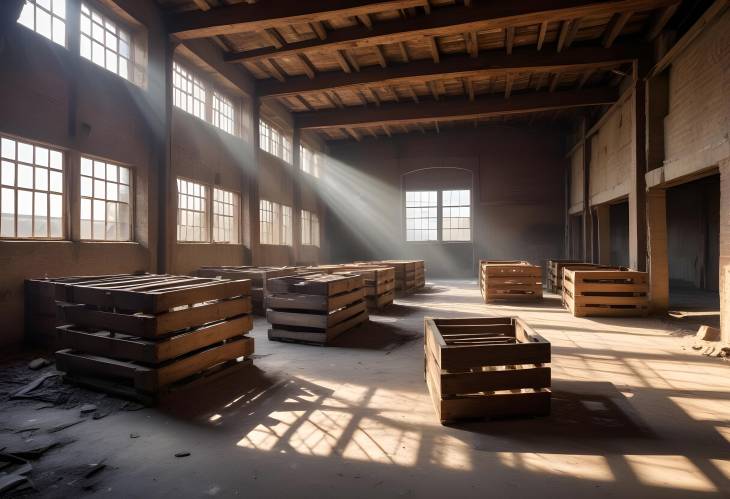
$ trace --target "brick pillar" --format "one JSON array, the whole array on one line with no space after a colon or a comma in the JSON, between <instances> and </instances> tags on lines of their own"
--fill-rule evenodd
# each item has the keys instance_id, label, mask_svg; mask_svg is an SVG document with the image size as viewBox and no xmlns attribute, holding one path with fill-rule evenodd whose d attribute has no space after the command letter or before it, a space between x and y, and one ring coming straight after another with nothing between
<instances>
[{"instance_id":1,"label":"brick pillar","mask_svg":"<svg viewBox=\"0 0 730 499\"><path fill-rule=\"evenodd\" d=\"M666 191L662 189L650 189L646 195L647 236L648 262L647 270L650 278L651 302L652 313L661 314L667 312L669 304L669 277L666 209Z\"/></svg>"},{"instance_id":2,"label":"brick pillar","mask_svg":"<svg viewBox=\"0 0 730 499\"><path fill-rule=\"evenodd\" d=\"M719 280L720 293L721 331L722 341L726 343L730 343L730 293L728 288L730 285L730 157L720 162L720 180L721 184L720 207L720 253L719 269L720 273Z\"/></svg>"},{"instance_id":3,"label":"brick pillar","mask_svg":"<svg viewBox=\"0 0 730 499\"><path fill-rule=\"evenodd\" d=\"M610 252L611 248L610 233L610 206L607 204L603 204L595 207L597 222L597 226L595 229L597 230L598 252L598 258L597 263L604 265L610 265L611 261L610 262L611 257Z\"/></svg>"}]
</instances>

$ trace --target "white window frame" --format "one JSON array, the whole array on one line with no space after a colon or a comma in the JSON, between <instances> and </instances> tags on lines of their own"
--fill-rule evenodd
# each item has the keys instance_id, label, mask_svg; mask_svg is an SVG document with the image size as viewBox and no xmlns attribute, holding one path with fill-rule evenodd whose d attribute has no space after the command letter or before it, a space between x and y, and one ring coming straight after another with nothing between
<instances>
[{"instance_id":1,"label":"white window frame","mask_svg":"<svg viewBox=\"0 0 730 499\"><path fill-rule=\"evenodd\" d=\"M405 204L406 238L406 242L434 242L439 240L438 222L439 218L438 213L438 191L432 190L426 190L422 191L406 191ZM426 225L424 228L424 221Z\"/></svg>"},{"instance_id":2,"label":"white window frame","mask_svg":"<svg viewBox=\"0 0 730 499\"><path fill-rule=\"evenodd\" d=\"M316 178L320 178L320 166L321 154L317 151L308 147L304 144L300 144L300 169L304 172Z\"/></svg>"},{"instance_id":3,"label":"white window frame","mask_svg":"<svg viewBox=\"0 0 730 499\"><path fill-rule=\"evenodd\" d=\"M208 90L203 81L198 78L195 74L176 61L173 61L173 102L174 106L202 120L206 121L206 105Z\"/></svg>"},{"instance_id":4,"label":"white window frame","mask_svg":"<svg viewBox=\"0 0 730 499\"><path fill-rule=\"evenodd\" d=\"M445 242L468 242L472 240L471 228L472 224L471 193L470 189L453 189L440 191L441 205L441 240ZM468 237L464 238L461 231L465 231Z\"/></svg>"},{"instance_id":5,"label":"white window frame","mask_svg":"<svg viewBox=\"0 0 730 499\"><path fill-rule=\"evenodd\" d=\"M127 166L82 155L80 162L80 208L79 223L81 240L125 242L132 241L133 237L133 170ZM114 227L114 237L108 237L112 223ZM97 235L97 227L100 223L102 228L101 235ZM84 213L88 213L89 219L84 218ZM88 227L84 226L87 219ZM126 210L126 216L122 215Z\"/></svg>"},{"instance_id":6,"label":"white window frame","mask_svg":"<svg viewBox=\"0 0 730 499\"><path fill-rule=\"evenodd\" d=\"M264 151L277 157L288 164L292 164L292 140L287 134L277 127L268 122L261 117L259 120L259 148Z\"/></svg>"},{"instance_id":7,"label":"white window frame","mask_svg":"<svg viewBox=\"0 0 730 499\"><path fill-rule=\"evenodd\" d=\"M210 243L210 231L209 186L200 182L181 177L178 177L176 182L177 188L177 242L182 243ZM197 226L195 223L196 214L201 222ZM183 216L186 220L185 224L181 224ZM199 236L195 237L197 229ZM191 230L193 235L188 235ZM186 221L191 219L193 223Z\"/></svg>"},{"instance_id":8,"label":"white window frame","mask_svg":"<svg viewBox=\"0 0 730 499\"><path fill-rule=\"evenodd\" d=\"M83 2L79 5L81 10L80 25L80 38L79 43L81 56L99 66L127 80L132 82L133 66L133 42L130 30L125 25ZM96 56L100 51L101 57Z\"/></svg>"},{"instance_id":9,"label":"white window frame","mask_svg":"<svg viewBox=\"0 0 730 499\"><path fill-rule=\"evenodd\" d=\"M217 244L240 244L240 196L238 193L217 187L213 187L213 201L212 213L213 221L212 225L213 233L213 242Z\"/></svg>"},{"instance_id":10,"label":"white window frame","mask_svg":"<svg viewBox=\"0 0 730 499\"><path fill-rule=\"evenodd\" d=\"M0 239L23 240L63 240L66 233L66 175L66 159L62 150L36 142L4 135L0 135ZM19 218L23 216L30 216L31 233L19 235ZM51 232L53 223L51 214L60 210L60 219L57 223L58 230L54 236ZM1 219L3 214L12 215L12 235L7 232L7 222ZM22 206L18 205L22 194L24 198L30 195L30 204ZM36 235L36 224L45 227L45 235ZM42 216L36 212L46 211ZM12 212L7 211L12 205Z\"/></svg>"},{"instance_id":11,"label":"white window frame","mask_svg":"<svg viewBox=\"0 0 730 499\"><path fill-rule=\"evenodd\" d=\"M468 243L473 241L473 228L472 189L453 189L413 191L405 191L403 214L405 222L405 232L404 236L407 243L432 243L436 242L455 243ZM469 239L451 237L452 220L467 218L469 227L458 227L457 229L468 230ZM455 204L451 199L451 195L444 203L444 193L462 192L466 190L468 197L468 204ZM430 197L427 206L420 206L424 203L419 198L417 200L415 194L428 193ZM454 209L462 209L468 208L468 217L454 216ZM425 230L429 232L427 239L416 238L416 232ZM428 220L429 227L424 230L422 220ZM433 205L433 193L436 193L436 201ZM427 214L422 213L424 209L430 210ZM432 229L434 218L436 228ZM419 219L422 222L414 222ZM430 233L435 230L435 234ZM447 219L448 223L444 224Z\"/></svg>"},{"instance_id":12,"label":"white window frame","mask_svg":"<svg viewBox=\"0 0 730 499\"><path fill-rule=\"evenodd\" d=\"M211 111L212 117L212 124L216 127L232 135L235 135L235 109L231 100L226 96L218 92L214 91L212 93L212 107Z\"/></svg>"},{"instance_id":13,"label":"white window frame","mask_svg":"<svg viewBox=\"0 0 730 499\"><path fill-rule=\"evenodd\" d=\"M67 9L66 0L25 0L25 2L17 22L29 29L54 42L64 47L67 47L66 19ZM39 18L44 19L48 19L48 24L49 32L39 31Z\"/></svg>"},{"instance_id":14,"label":"white window frame","mask_svg":"<svg viewBox=\"0 0 730 499\"><path fill-rule=\"evenodd\" d=\"M286 246L292 246L292 207L264 199L260 199L259 212L259 240L260 244Z\"/></svg>"},{"instance_id":15,"label":"white window frame","mask_svg":"<svg viewBox=\"0 0 730 499\"><path fill-rule=\"evenodd\" d=\"M302 209L300 214L301 220L301 244L305 246L309 246L320 247L319 221L317 213Z\"/></svg>"}]
</instances>

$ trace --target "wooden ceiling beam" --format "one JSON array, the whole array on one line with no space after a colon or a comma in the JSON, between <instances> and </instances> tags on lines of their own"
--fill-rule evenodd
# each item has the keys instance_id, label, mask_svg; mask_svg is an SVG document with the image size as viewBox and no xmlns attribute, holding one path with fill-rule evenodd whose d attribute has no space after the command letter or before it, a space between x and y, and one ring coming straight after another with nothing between
<instances>
[{"instance_id":1,"label":"wooden ceiling beam","mask_svg":"<svg viewBox=\"0 0 730 499\"><path fill-rule=\"evenodd\" d=\"M429 41L429 45L431 53L432 58L435 64L440 62L440 52L439 50L437 41L435 35L434 37L430 37Z\"/></svg>"},{"instance_id":2,"label":"wooden ceiling beam","mask_svg":"<svg viewBox=\"0 0 730 499\"><path fill-rule=\"evenodd\" d=\"M383 68L387 68L387 62L381 46L377 45L375 46L374 47L374 52L378 61L379 65Z\"/></svg>"},{"instance_id":3,"label":"wooden ceiling beam","mask_svg":"<svg viewBox=\"0 0 730 499\"><path fill-rule=\"evenodd\" d=\"M633 14L634 13L629 11L627 12L619 13L614 15L605 31L602 43L605 48L610 48L617 37L618 37Z\"/></svg>"},{"instance_id":4,"label":"wooden ceiling beam","mask_svg":"<svg viewBox=\"0 0 730 499\"><path fill-rule=\"evenodd\" d=\"M649 31L645 37L647 41L651 41L658 36L675 13L680 4L679 3L665 7L661 12L656 15L653 24Z\"/></svg>"},{"instance_id":5,"label":"wooden ceiling beam","mask_svg":"<svg viewBox=\"0 0 730 499\"><path fill-rule=\"evenodd\" d=\"M333 53L337 61L344 73L348 74L352 72L349 64L346 59L344 54L344 50L338 50Z\"/></svg>"},{"instance_id":6,"label":"wooden ceiling beam","mask_svg":"<svg viewBox=\"0 0 730 499\"><path fill-rule=\"evenodd\" d=\"M440 97L438 89L434 81L430 81L426 83L434 99L435 100L439 100Z\"/></svg>"},{"instance_id":7,"label":"wooden ceiling beam","mask_svg":"<svg viewBox=\"0 0 730 499\"><path fill-rule=\"evenodd\" d=\"M505 46L507 54L512 54L514 42L515 31L515 27L508 27L505 31Z\"/></svg>"},{"instance_id":8,"label":"wooden ceiling beam","mask_svg":"<svg viewBox=\"0 0 730 499\"><path fill-rule=\"evenodd\" d=\"M321 21L314 21L310 23L310 25L311 29L315 32L320 40L325 40L327 37L327 32L324 26Z\"/></svg>"},{"instance_id":9,"label":"wooden ceiling beam","mask_svg":"<svg viewBox=\"0 0 730 499\"><path fill-rule=\"evenodd\" d=\"M325 53L344 48L351 48L393 43L436 36L460 35L465 32L500 29L505 29L511 26L530 25L596 16L610 16L619 12L649 10L676 4L680 0L555 0L539 2L534 0L512 0L508 2L481 2L468 8L461 5L441 7L430 16L422 16L379 22L370 30L363 26L355 26L332 31L326 40L313 39L292 43L281 49L263 48L225 55L228 62L244 62L265 58L290 56L298 51Z\"/></svg>"},{"instance_id":10,"label":"wooden ceiling beam","mask_svg":"<svg viewBox=\"0 0 730 499\"><path fill-rule=\"evenodd\" d=\"M569 48L572 44L576 36L581 24L582 19L574 19L571 23L570 29L566 38L564 48Z\"/></svg>"},{"instance_id":11,"label":"wooden ceiling beam","mask_svg":"<svg viewBox=\"0 0 730 499\"><path fill-rule=\"evenodd\" d=\"M516 47L510 56L499 50L480 53L477 58L466 55L451 55L441 57L438 64L428 60L419 60L406 64L390 64L387 68L373 67L366 67L356 74L345 74L337 72L320 72L314 80L301 76L289 78L286 84L264 79L256 84L259 97L276 96L308 92L319 92L333 88L376 84L391 85L402 84L448 77L458 78L497 75L512 72L519 72L523 73L576 69L584 70L631 62L643 55L650 53L650 45L622 44L607 49L599 47L573 47L558 54L552 51L538 52L528 47ZM335 53L339 64L346 73L351 73L350 67L343 53L339 51Z\"/></svg>"},{"instance_id":12,"label":"wooden ceiling beam","mask_svg":"<svg viewBox=\"0 0 730 499\"><path fill-rule=\"evenodd\" d=\"M251 31L258 31L270 28L324 21L335 18L365 16L373 13L425 5L425 0L320 0L316 1L288 0L278 0L274 2L238 3L205 10L198 10L168 13L165 19L169 32L180 39L191 39Z\"/></svg>"},{"instance_id":13,"label":"wooden ceiling beam","mask_svg":"<svg viewBox=\"0 0 730 499\"><path fill-rule=\"evenodd\" d=\"M315 69L305 54L299 54L299 58L305 73L309 79L315 79L316 70Z\"/></svg>"},{"instance_id":14,"label":"wooden ceiling beam","mask_svg":"<svg viewBox=\"0 0 730 499\"><path fill-rule=\"evenodd\" d=\"M279 33L274 28L270 28L262 31L261 33L267 40L273 48L279 49L285 45L285 42Z\"/></svg>"},{"instance_id":15,"label":"wooden ceiling beam","mask_svg":"<svg viewBox=\"0 0 730 499\"><path fill-rule=\"evenodd\" d=\"M582 89L590 78L595 72L597 70L593 69L590 69L582 74L579 81L577 89Z\"/></svg>"},{"instance_id":16,"label":"wooden ceiling beam","mask_svg":"<svg viewBox=\"0 0 730 499\"><path fill-rule=\"evenodd\" d=\"M404 63L406 63L410 62L409 54L408 53L407 48L403 42L399 42L398 45L399 50Z\"/></svg>"},{"instance_id":17,"label":"wooden ceiling beam","mask_svg":"<svg viewBox=\"0 0 730 499\"><path fill-rule=\"evenodd\" d=\"M515 76L514 74L508 74L507 77L505 85L505 98L509 98L511 94Z\"/></svg>"},{"instance_id":18,"label":"wooden ceiling beam","mask_svg":"<svg viewBox=\"0 0 730 499\"><path fill-rule=\"evenodd\" d=\"M571 24L571 20L567 20L562 22L558 37L557 44L557 52L561 52L564 47L565 43L567 39Z\"/></svg>"},{"instance_id":19,"label":"wooden ceiling beam","mask_svg":"<svg viewBox=\"0 0 730 499\"><path fill-rule=\"evenodd\" d=\"M548 23L544 21L540 23L540 25L537 44L537 49L538 51L542 49L546 35Z\"/></svg>"},{"instance_id":20,"label":"wooden ceiling beam","mask_svg":"<svg viewBox=\"0 0 730 499\"><path fill-rule=\"evenodd\" d=\"M340 110L322 110L314 112L295 113L296 125L303 129L317 129L365 126L399 125L429 120L475 119L473 118L529 113L557 109L605 105L615 102L619 97L617 88L597 88L588 90L532 93L520 94L505 100L502 96L483 97L472 101L465 99L443 99L439 101L422 102L418 105L389 103L377 108L352 107Z\"/></svg>"}]
</instances>

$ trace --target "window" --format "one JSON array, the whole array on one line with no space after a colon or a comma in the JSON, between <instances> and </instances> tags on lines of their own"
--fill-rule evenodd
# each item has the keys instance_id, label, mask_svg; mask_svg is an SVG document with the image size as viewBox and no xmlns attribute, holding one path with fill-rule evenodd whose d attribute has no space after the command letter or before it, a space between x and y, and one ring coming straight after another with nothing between
<instances>
[{"instance_id":1,"label":"window","mask_svg":"<svg viewBox=\"0 0 730 499\"><path fill-rule=\"evenodd\" d=\"M209 241L209 236L207 214L208 214L207 205L208 199L206 186L198 183L178 178L177 181L178 195L177 240L183 242L205 242Z\"/></svg>"},{"instance_id":2,"label":"window","mask_svg":"<svg viewBox=\"0 0 730 499\"><path fill-rule=\"evenodd\" d=\"M291 164L292 160L292 145L291 140L278 129L263 120L259 120L259 132L260 148L265 151Z\"/></svg>"},{"instance_id":3,"label":"window","mask_svg":"<svg viewBox=\"0 0 730 499\"><path fill-rule=\"evenodd\" d=\"M235 193L221 189L213 188L213 241L217 243L226 243L237 244L240 242L239 237L239 195Z\"/></svg>"},{"instance_id":4,"label":"window","mask_svg":"<svg viewBox=\"0 0 730 499\"><path fill-rule=\"evenodd\" d=\"M470 194L470 190L449 190L447 191L442 191L442 241L471 241Z\"/></svg>"},{"instance_id":5,"label":"window","mask_svg":"<svg viewBox=\"0 0 730 499\"><path fill-rule=\"evenodd\" d=\"M292 208L288 206L262 199L261 198L259 215L260 221L260 243L274 245L292 245Z\"/></svg>"},{"instance_id":6,"label":"window","mask_svg":"<svg viewBox=\"0 0 730 499\"><path fill-rule=\"evenodd\" d=\"M301 210L301 233L302 245L309 245L317 247L320 245L319 238L319 224L318 217L316 214L306 210Z\"/></svg>"},{"instance_id":7,"label":"window","mask_svg":"<svg viewBox=\"0 0 730 499\"><path fill-rule=\"evenodd\" d=\"M124 78L129 80L131 51L131 41L130 34L108 18L91 9L82 2L81 7L80 29L81 27L80 50L81 56L110 71Z\"/></svg>"},{"instance_id":8,"label":"window","mask_svg":"<svg viewBox=\"0 0 730 499\"><path fill-rule=\"evenodd\" d=\"M173 102L175 106L201 119L205 120L205 107L207 91L202 82L196 78L191 73L175 62L173 62Z\"/></svg>"},{"instance_id":9,"label":"window","mask_svg":"<svg viewBox=\"0 0 730 499\"><path fill-rule=\"evenodd\" d=\"M230 134L234 134L234 116L233 107L230 100L216 92L213 92L212 111L213 125L222 130Z\"/></svg>"},{"instance_id":10,"label":"window","mask_svg":"<svg viewBox=\"0 0 730 499\"><path fill-rule=\"evenodd\" d=\"M62 46L66 45L65 21L66 13L66 0L26 0L17 22Z\"/></svg>"},{"instance_id":11,"label":"window","mask_svg":"<svg viewBox=\"0 0 730 499\"><path fill-rule=\"evenodd\" d=\"M300 145L300 164L301 170L315 177L319 177L320 173L319 163L320 161L320 153L311 150L304 145Z\"/></svg>"},{"instance_id":12,"label":"window","mask_svg":"<svg viewBox=\"0 0 730 499\"><path fill-rule=\"evenodd\" d=\"M43 146L9 138L3 136L0 140L0 238L26 238L59 239L63 237L63 179L64 164L63 155L61 151Z\"/></svg>"},{"instance_id":13,"label":"window","mask_svg":"<svg viewBox=\"0 0 730 499\"><path fill-rule=\"evenodd\" d=\"M437 214L438 208L437 195L437 191L408 191L406 194L406 241L434 241L438 239L437 228Z\"/></svg>"},{"instance_id":14,"label":"window","mask_svg":"<svg viewBox=\"0 0 730 499\"><path fill-rule=\"evenodd\" d=\"M129 168L98 160L82 157L80 172L80 192L81 196L80 213L80 239L90 240L129 241L131 232L131 176Z\"/></svg>"}]
</instances>

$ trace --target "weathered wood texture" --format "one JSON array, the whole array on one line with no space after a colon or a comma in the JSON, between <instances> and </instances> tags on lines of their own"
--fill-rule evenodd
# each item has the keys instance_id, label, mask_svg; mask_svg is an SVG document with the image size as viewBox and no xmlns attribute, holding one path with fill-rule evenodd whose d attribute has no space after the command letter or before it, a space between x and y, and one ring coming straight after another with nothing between
<instances>
[{"instance_id":1,"label":"weathered wood texture","mask_svg":"<svg viewBox=\"0 0 730 499\"><path fill-rule=\"evenodd\" d=\"M563 269L563 303L576 317L595 316L644 316L648 314L649 306L649 282L647 273L621 268L608 268L597 266L595 270L573 269L568 266Z\"/></svg>"},{"instance_id":2,"label":"weathered wood texture","mask_svg":"<svg viewBox=\"0 0 730 499\"><path fill-rule=\"evenodd\" d=\"M422 260L375 260L377 261L357 262L359 264L382 265L386 265L395 269L395 291L405 294L411 293L425 286L425 262Z\"/></svg>"},{"instance_id":3,"label":"weathered wood texture","mask_svg":"<svg viewBox=\"0 0 730 499\"><path fill-rule=\"evenodd\" d=\"M267 320L272 324L267 335L270 340L294 341L303 343L326 344L342 333L368 320L364 281L362 275L348 272L338 272L331 274L315 274L274 278L268 281L269 294L266 299L267 309Z\"/></svg>"},{"instance_id":4,"label":"weathered wood texture","mask_svg":"<svg viewBox=\"0 0 730 499\"><path fill-rule=\"evenodd\" d=\"M301 271L302 267L275 267L265 266L261 267L251 266L206 266L200 268L196 274L201 277L220 278L237 280L244 279L250 279L252 288L251 297L254 315L265 316L266 312L265 300L266 292L266 282L272 278L294 275Z\"/></svg>"},{"instance_id":5,"label":"weathered wood texture","mask_svg":"<svg viewBox=\"0 0 730 499\"><path fill-rule=\"evenodd\" d=\"M381 309L392 303L395 295L395 270L392 266L363 264L351 263L353 264L344 264L322 265L314 267L309 267L307 270L324 273L349 272L363 276L366 302L369 309Z\"/></svg>"},{"instance_id":6,"label":"weathered wood texture","mask_svg":"<svg viewBox=\"0 0 730 499\"><path fill-rule=\"evenodd\" d=\"M122 392L144 401L156 398L171 385L199 377L211 369L218 369L222 364L237 365L237 358L250 356L254 350L254 340L245 336L252 328L250 292L250 280L235 281L184 276L142 274L138 275L92 277L56 283L53 290L58 301L58 314L64 325L57 327L57 343L62 350L57 353L57 366L73 380L118 393Z\"/></svg>"},{"instance_id":7,"label":"weathered wood texture","mask_svg":"<svg viewBox=\"0 0 730 499\"><path fill-rule=\"evenodd\" d=\"M551 362L550 344L520 319L515 317L443 319L426 317L424 323L425 379L438 416L442 423L455 420L470 418L539 415L547 415L550 410Z\"/></svg>"},{"instance_id":8,"label":"weathered wood texture","mask_svg":"<svg viewBox=\"0 0 730 499\"><path fill-rule=\"evenodd\" d=\"M563 274L562 269L567 264L581 264L586 262L579 260L552 259L547 261L546 267L547 285L548 290L554 293L562 293L562 282Z\"/></svg>"},{"instance_id":9,"label":"weathered wood texture","mask_svg":"<svg viewBox=\"0 0 730 499\"><path fill-rule=\"evenodd\" d=\"M542 271L540 267L525 261L513 260L498 261L480 260L479 279L480 289L486 304L498 300L535 300L542 299Z\"/></svg>"}]
</instances>

